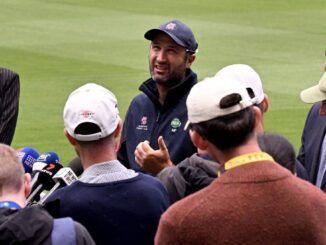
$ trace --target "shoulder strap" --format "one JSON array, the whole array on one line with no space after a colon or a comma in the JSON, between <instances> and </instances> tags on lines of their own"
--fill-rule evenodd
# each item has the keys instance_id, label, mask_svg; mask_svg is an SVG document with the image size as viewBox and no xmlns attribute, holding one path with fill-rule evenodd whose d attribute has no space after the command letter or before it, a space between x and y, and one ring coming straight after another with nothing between
<instances>
[{"instance_id":1,"label":"shoulder strap","mask_svg":"<svg viewBox=\"0 0 326 245\"><path fill-rule=\"evenodd\" d=\"M76 245L76 233L75 229L74 222L71 218L67 217L69 218L64 218L54 219L53 226L52 234L51 236L52 244L55 245L63 245L61 244L70 245Z\"/></svg>"}]
</instances>

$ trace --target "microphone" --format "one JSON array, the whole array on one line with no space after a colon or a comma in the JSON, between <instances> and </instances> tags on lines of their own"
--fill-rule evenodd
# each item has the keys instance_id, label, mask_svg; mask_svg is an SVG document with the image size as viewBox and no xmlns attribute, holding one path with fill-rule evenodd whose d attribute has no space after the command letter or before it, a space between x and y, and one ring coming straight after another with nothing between
<instances>
[{"instance_id":1,"label":"microphone","mask_svg":"<svg viewBox=\"0 0 326 245\"><path fill-rule=\"evenodd\" d=\"M32 173L32 169L33 165L36 161L39 156L39 154L34 148L30 147L23 147L25 148L20 148L18 151L18 155L19 159L23 166L25 171L25 173Z\"/></svg>"},{"instance_id":2,"label":"microphone","mask_svg":"<svg viewBox=\"0 0 326 245\"><path fill-rule=\"evenodd\" d=\"M47 166L47 164L42 162L38 162L36 161L33 166L31 175L32 177L31 186L32 190L36 188L37 183L39 180L40 171Z\"/></svg>"},{"instance_id":3,"label":"microphone","mask_svg":"<svg viewBox=\"0 0 326 245\"><path fill-rule=\"evenodd\" d=\"M53 152L46 152L44 153L37 158L37 162L52 163L56 164L60 163L59 157L57 153Z\"/></svg>"},{"instance_id":4,"label":"microphone","mask_svg":"<svg viewBox=\"0 0 326 245\"><path fill-rule=\"evenodd\" d=\"M53 177L55 184L52 188L47 194L47 195L42 198L39 202L38 204L39 204L43 205L49 196L50 197L53 192L62 187L70 185L77 180L78 180L78 178L72 169L68 167L63 167L65 168L61 168Z\"/></svg>"},{"instance_id":5,"label":"microphone","mask_svg":"<svg viewBox=\"0 0 326 245\"><path fill-rule=\"evenodd\" d=\"M31 176L32 174L32 191L34 190L39 181L38 180L41 171L46 165L51 164L58 164L62 165L60 163L58 154L54 152L46 152L39 156L33 166Z\"/></svg>"},{"instance_id":6,"label":"microphone","mask_svg":"<svg viewBox=\"0 0 326 245\"><path fill-rule=\"evenodd\" d=\"M53 152L48 152L41 155L34 164L33 166L33 170L32 175L34 175L32 181L32 193L28 196L27 201L28 204L32 204L34 201L38 201L40 197L40 193L44 190L50 190L55 184L52 178L63 166L59 163L59 158L57 154Z\"/></svg>"},{"instance_id":7,"label":"microphone","mask_svg":"<svg viewBox=\"0 0 326 245\"><path fill-rule=\"evenodd\" d=\"M32 193L28 196L27 201L28 204L32 204L34 201L38 201L40 199L40 195L42 191L46 190L50 190L55 184L54 180L52 178L55 174L57 172L63 167L61 164L56 164L50 163L37 173L37 180L34 185L34 188L32 189Z\"/></svg>"}]
</instances>

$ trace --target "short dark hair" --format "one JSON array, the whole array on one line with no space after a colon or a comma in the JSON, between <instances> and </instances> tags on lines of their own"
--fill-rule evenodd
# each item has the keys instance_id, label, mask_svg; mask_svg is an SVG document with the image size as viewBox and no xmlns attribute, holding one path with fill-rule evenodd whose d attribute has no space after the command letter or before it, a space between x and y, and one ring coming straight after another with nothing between
<instances>
[{"instance_id":1,"label":"short dark hair","mask_svg":"<svg viewBox=\"0 0 326 245\"><path fill-rule=\"evenodd\" d=\"M228 150L234 147L236 147L244 143L250 136L254 134L255 124L255 112L251 106L240 111L227 115L219 117L203 122L190 124L191 130L196 131L199 135L213 144L220 150ZM226 108L232 106L237 103L239 103L239 99L241 100L237 94L231 94L226 98L221 100L220 104L221 108Z\"/></svg>"},{"instance_id":2,"label":"short dark hair","mask_svg":"<svg viewBox=\"0 0 326 245\"><path fill-rule=\"evenodd\" d=\"M257 139L260 147L262 151L266 152L272 156L274 160L282 166L294 173L296 172L296 155L295 150L293 146L286 138L281 135L273 133L263 133L258 135Z\"/></svg>"}]
</instances>

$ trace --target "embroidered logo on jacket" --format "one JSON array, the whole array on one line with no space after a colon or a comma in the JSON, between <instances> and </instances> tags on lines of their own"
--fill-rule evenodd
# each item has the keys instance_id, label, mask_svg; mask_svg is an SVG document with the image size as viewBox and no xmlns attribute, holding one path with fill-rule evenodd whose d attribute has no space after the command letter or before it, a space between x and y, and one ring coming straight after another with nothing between
<instances>
[{"instance_id":1,"label":"embroidered logo on jacket","mask_svg":"<svg viewBox=\"0 0 326 245\"><path fill-rule=\"evenodd\" d=\"M174 118L171 122L171 124L170 124L172 128L171 130L172 132L176 132L177 129L181 126L181 122L178 118Z\"/></svg>"},{"instance_id":2,"label":"embroidered logo on jacket","mask_svg":"<svg viewBox=\"0 0 326 245\"><path fill-rule=\"evenodd\" d=\"M148 124L147 126L148 121L147 116L143 116L140 121L140 124L135 128L138 130L143 130L147 131L148 129Z\"/></svg>"}]
</instances>

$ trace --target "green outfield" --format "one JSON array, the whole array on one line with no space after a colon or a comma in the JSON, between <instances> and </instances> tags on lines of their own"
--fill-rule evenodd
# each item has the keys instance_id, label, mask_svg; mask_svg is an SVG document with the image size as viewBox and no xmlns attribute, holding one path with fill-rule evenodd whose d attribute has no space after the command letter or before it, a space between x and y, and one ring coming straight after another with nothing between
<instances>
[{"instance_id":1,"label":"green outfield","mask_svg":"<svg viewBox=\"0 0 326 245\"><path fill-rule=\"evenodd\" d=\"M283 134L299 149L302 128L309 106L299 100L299 94L302 89L316 84L323 71L326 30L326 6L325 1L291 0L197 0L179 1L165 0L139 1L125 0L116 1L102 0L93 1L79 0L0 0L0 66L11 68L20 74L21 82L20 112L13 144L15 148L26 146L32 146L40 152L56 151L64 164L75 155L73 149L64 138L62 114L64 103L69 93L78 86L91 81L104 85L117 95L122 119L133 96L137 94L139 84L148 77L148 63L147 59L149 42L142 37L145 31L166 21L177 18L188 24L193 30L199 44L199 52L193 67L200 79L215 74L217 70L228 64L243 63L251 65L260 73L266 92L270 99L269 113L265 117L266 130Z\"/></svg>"}]
</instances>

